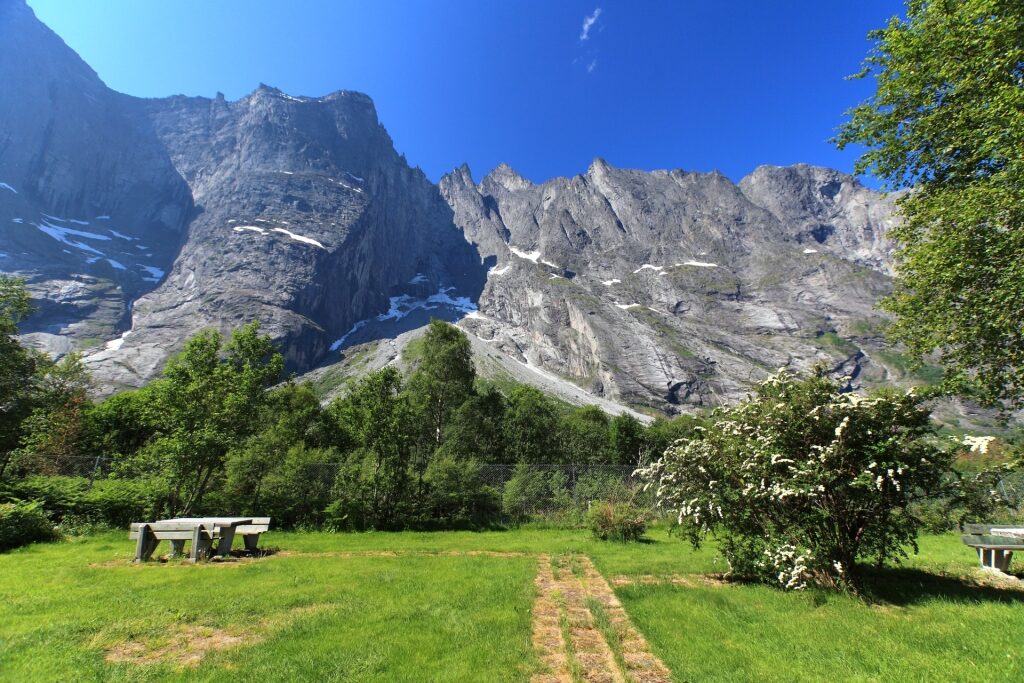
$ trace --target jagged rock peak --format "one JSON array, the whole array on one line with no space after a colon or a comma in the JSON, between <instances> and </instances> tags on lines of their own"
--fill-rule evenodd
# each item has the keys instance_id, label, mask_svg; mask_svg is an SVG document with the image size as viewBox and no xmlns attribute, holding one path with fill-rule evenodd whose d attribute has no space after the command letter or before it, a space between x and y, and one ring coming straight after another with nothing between
<instances>
[{"instance_id":1,"label":"jagged rock peak","mask_svg":"<svg viewBox=\"0 0 1024 683\"><path fill-rule=\"evenodd\" d=\"M531 182L520 175L507 163L502 162L485 177L481 182L481 187L483 187L488 183L496 184L508 191L515 191L524 189L534 186Z\"/></svg>"},{"instance_id":2,"label":"jagged rock peak","mask_svg":"<svg viewBox=\"0 0 1024 683\"><path fill-rule=\"evenodd\" d=\"M588 168L587 175L590 176L607 173L609 171L615 169L606 160L601 157L595 157Z\"/></svg>"},{"instance_id":3,"label":"jagged rock peak","mask_svg":"<svg viewBox=\"0 0 1024 683\"><path fill-rule=\"evenodd\" d=\"M289 94L276 87L261 83L249 95L242 97L239 101L265 97L273 97L284 100L298 103L319 102L331 102L339 100L348 100L368 106L375 111L375 106L371 97L363 92L349 90L338 90L319 97L313 97Z\"/></svg>"}]
</instances>

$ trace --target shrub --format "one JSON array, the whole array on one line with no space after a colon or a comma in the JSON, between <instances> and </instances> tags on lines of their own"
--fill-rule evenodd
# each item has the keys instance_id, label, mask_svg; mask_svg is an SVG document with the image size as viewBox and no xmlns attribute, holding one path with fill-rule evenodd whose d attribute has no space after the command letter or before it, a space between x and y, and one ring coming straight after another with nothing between
<instances>
[{"instance_id":1,"label":"shrub","mask_svg":"<svg viewBox=\"0 0 1024 683\"><path fill-rule=\"evenodd\" d=\"M906 556L905 546L913 546L921 523L908 509L913 503L942 487L953 457L935 444L925 399L913 393L881 393L868 398L856 393L843 393L841 383L820 375L801 381L783 370L758 385L756 394L733 408L715 410L713 423L669 448L661 459L643 473L657 488L658 503L676 513L682 529L696 546L713 531L733 573L797 589L813 582L832 587L856 585L857 561L884 562Z\"/></svg>"},{"instance_id":2,"label":"shrub","mask_svg":"<svg viewBox=\"0 0 1024 683\"><path fill-rule=\"evenodd\" d=\"M59 536L56 530L44 512L42 506L39 502L24 502L19 501L0 504L0 552L15 548L35 542L49 541L56 540Z\"/></svg>"},{"instance_id":3,"label":"shrub","mask_svg":"<svg viewBox=\"0 0 1024 683\"><path fill-rule=\"evenodd\" d=\"M595 538L606 541L629 542L638 541L643 535L646 530L646 515L642 510L629 503L597 502L592 505L587 515L587 523Z\"/></svg>"},{"instance_id":4,"label":"shrub","mask_svg":"<svg viewBox=\"0 0 1024 683\"><path fill-rule=\"evenodd\" d=\"M131 522L155 519L158 515L166 497L162 484L150 480L100 479L90 483L85 477L43 476L36 475L12 484L4 495L8 499L25 499L38 501L43 509L62 525L66 517L74 518L69 527L84 528L91 526L127 527Z\"/></svg>"},{"instance_id":5,"label":"shrub","mask_svg":"<svg viewBox=\"0 0 1024 683\"><path fill-rule=\"evenodd\" d=\"M524 461L520 461L516 466L510 479L505 485L502 504L504 513L513 520L522 520L543 510L547 505L551 497L548 479L544 472Z\"/></svg>"},{"instance_id":6,"label":"shrub","mask_svg":"<svg viewBox=\"0 0 1024 683\"><path fill-rule=\"evenodd\" d=\"M500 499L496 490L485 484L482 478L480 465L475 460L460 460L448 455L439 455L428 465L423 481L428 487L427 506L418 525L449 529L483 528L496 523L500 510Z\"/></svg>"}]
</instances>

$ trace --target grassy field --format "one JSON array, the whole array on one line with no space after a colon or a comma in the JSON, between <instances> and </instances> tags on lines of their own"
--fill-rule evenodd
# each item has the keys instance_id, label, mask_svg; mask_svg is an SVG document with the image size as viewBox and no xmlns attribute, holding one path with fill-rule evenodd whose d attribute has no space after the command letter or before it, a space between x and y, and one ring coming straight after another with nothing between
<instances>
[{"instance_id":1,"label":"grassy field","mask_svg":"<svg viewBox=\"0 0 1024 683\"><path fill-rule=\"evenodd\" d=\"M924 538L920 557L873 577L871 600L820 593L785 594L765 587L713 583L700 578L724 569L710 548L699 552L655 529L648 544L616 545L591 540L585 531L526 529L483 533L270 533L260 543L280 551L262 559L193 566L176 562L131 566L132 543L121 532L31 547L0 555L0 679L18 681L127 680L210 680L227 676L240 680L423 681L526 681L542 667L530 639L538 557L588 556L613 587L630 619L677 680L941 680L1024 679L1024 656L1019 647L1024 629L1024 590L979 580L971 553L953 536Z\"/></svg>"}]
</instances>

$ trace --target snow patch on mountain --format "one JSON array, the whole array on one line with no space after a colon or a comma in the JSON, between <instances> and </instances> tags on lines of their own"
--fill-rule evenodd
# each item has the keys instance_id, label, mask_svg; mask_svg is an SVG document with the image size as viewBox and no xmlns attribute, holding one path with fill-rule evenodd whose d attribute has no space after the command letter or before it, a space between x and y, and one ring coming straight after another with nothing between
<instances>
[{"instance_id":1,"label":"snow patch on mountain","mask_svg":"<svg viewBox=\"0 0 1024 683\"><path fill-rule=\"evenodd\" d=\"M326 250L326 248L323 244L316 240L305 236L299 235L283 228L273 228L272 231L284 234L293 240L314 246Z\"/></svg>"}]
</instances>

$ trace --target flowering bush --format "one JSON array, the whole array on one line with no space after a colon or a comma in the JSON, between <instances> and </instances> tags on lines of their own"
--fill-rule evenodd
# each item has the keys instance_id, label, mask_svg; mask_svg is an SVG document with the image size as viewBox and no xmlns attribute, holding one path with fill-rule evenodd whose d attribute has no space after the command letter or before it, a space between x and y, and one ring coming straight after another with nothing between
<instances>
[{"instance_id":1,"label":"flowering bush","mask_svg":"<svg viewBox=\"0 0 1024 683\"><path fill-rule=\"evenodd\" d=\"M776 583L788 589L801 589L812 583L834 587L855 585L857 561L879 562L905 557L905 547L914 546L919 523L907 506L941 485L953 457L936 445L924 398L913 393L882 392L871 396L842 391L842 384L821 374L802 380L783 370L757 385L755 394L734 407L715 410L710 426L698 429L695 437L675 442L660 460L640 472L656 490L657 504L676 513L682 529L696 547L709 533L715 533L733 574Z\"/></svg>"}]
</instances>

